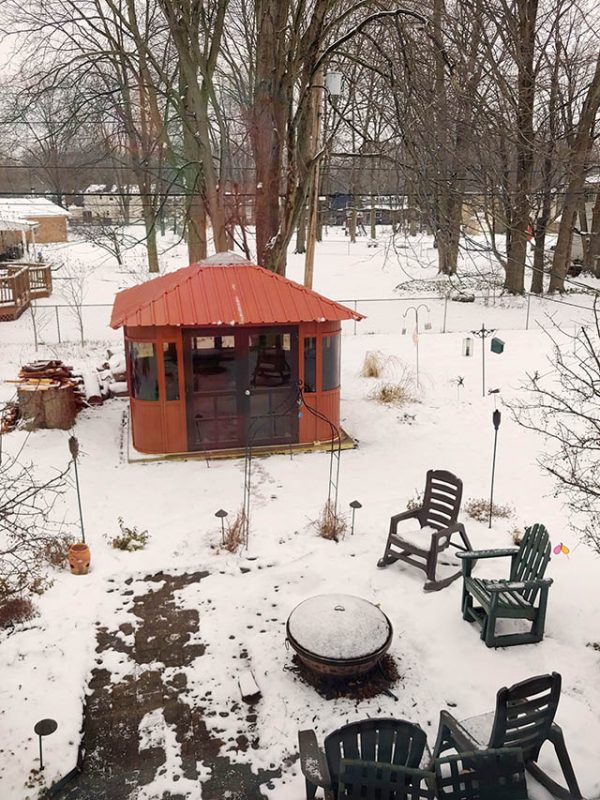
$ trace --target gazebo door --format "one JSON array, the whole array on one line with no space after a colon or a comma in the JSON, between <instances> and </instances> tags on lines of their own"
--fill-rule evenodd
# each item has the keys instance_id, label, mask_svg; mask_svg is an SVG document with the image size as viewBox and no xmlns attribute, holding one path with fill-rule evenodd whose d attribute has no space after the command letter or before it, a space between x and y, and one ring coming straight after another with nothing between
<instances>
[{"instance_id":1,"label":"gazebo door","mask_svg":"<svg viewBox=\"0 0 600 800\"><path fill-rule=\"evenodd\" d=\"M186 367L186 392L188 447L190 451L232 448L242 444L243 434L238 405L239 387L243 381L244 363L244 334L239 332L217 335L209 331L193 330L184 332L184 348Z\"/></svg>"},{"instance_id":2,"label":"gazebo door","mask_svg":"<svg viewBox=\"0 0 600 800\"><path fill-rule=\"evenodd\" d=\"M233 448L243 446L298 442L297 369L298 359L297 330L292 328L230 330L223 335L212 330L202 329L184 331L184 348L186 368L186 392L188 447L190 451Z\"/></svg>"},{"instance_id":3,"label":"gazebo door","mask_svg":"<svg viewBox=\"0 0 600 800\"><path fill-rule=\"evenodd\" d=\"M248 337L248 382L245 395L246 405L247 442L252 445L276 443L292 443L298 441L298 359L297 328L284 328L250 330Z\"/></svg>"}]
</instances>

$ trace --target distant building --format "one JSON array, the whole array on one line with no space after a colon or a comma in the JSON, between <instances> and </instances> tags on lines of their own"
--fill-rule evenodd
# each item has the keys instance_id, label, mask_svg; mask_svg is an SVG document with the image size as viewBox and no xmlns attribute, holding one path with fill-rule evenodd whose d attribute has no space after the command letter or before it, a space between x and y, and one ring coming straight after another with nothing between
<instances>
[{"instance_id":1,"label":"distant building","mask_svg":"<svg viewBox=\"0 0 600 800\"><path fill-rule=\"evenodd\" d=\"M139 189L135 186L125 186L121 187L106 185L92 184L80 195L76 199L69 209L75 222L113 224L117 225L138 223L143 221L143 209Z\"/></svg>"},{"instance_id":2,"label":"distant building","mask_svg":"<svg viewBox=\"0 0 600 800\"><path fill-rule=\"evenodd\" d=\"M16 230L22 231L21 222L32 223L24 233L26 244L36 243L41 244L67 241L67 220L70 215L67 210L47 199L47 198L29 197L0 197L0 218L8 222L13 221L18 224Z\"/></svg>"}]
</instances>

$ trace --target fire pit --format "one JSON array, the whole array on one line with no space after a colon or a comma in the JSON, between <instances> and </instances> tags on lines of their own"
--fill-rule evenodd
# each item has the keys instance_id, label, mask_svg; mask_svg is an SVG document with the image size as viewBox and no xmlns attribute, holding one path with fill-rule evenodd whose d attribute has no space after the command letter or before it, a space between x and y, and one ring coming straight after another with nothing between
<instances>
[{"instance_id":1,"label":"fire pit","mask_svg":"<svg viewBox=\"0 0 600 800\"><path fill-rule=\"evenodd\" d=\"M361 598L343 594L326 594L307 599L298 605L289 616L286 629L288 642L306 666L317 673L334 677L352 677L363 674L375 666L390 647L393 634L392 626L386 615L375 605Z\"/></svg>"}]
</instances>

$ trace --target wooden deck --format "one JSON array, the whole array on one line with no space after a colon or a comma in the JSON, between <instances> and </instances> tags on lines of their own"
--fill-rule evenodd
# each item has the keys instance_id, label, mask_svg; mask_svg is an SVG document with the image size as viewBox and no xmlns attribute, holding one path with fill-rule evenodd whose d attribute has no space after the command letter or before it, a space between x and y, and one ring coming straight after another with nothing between
<instances>
[{"instance_id":1,"label":"wooden deck","mask_svg":"<svg viewBox=\"0 0 600 800\"><path fill-rule=\"evenodd\" d=\"M50 267L42 264L36 263L16 262L18 263L0 263L0 321L10 321L15 320L29 308L32 300L49 297L52 291L52 277Z\"/></svg>"}]
</instances>

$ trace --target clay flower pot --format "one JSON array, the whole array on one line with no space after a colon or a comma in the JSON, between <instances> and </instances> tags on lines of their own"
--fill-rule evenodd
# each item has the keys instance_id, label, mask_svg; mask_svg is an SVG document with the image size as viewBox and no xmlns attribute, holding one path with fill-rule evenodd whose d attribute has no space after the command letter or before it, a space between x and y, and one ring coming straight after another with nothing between
<instances>
[{"instance_id":1,"label":"clay flower pot","mask_svg":"<svg viewBox=\"0 0 600 800\"><path fill-rule=\"evenodd\" d=\"M89 548L87 544L78 543L70 545L69 550L68 557L71 573L77 575L83 575L87 574L89 570L91 557Z\"/></svg>"}]
</instances>

